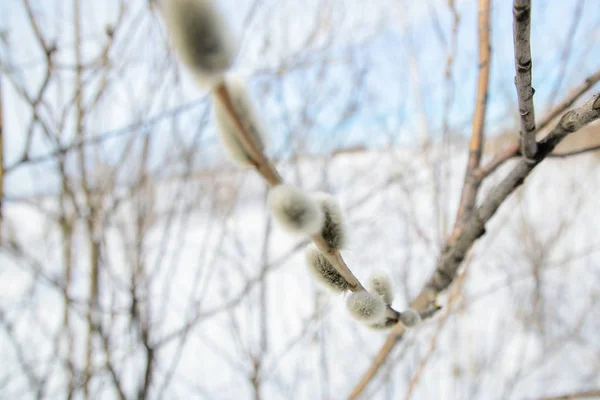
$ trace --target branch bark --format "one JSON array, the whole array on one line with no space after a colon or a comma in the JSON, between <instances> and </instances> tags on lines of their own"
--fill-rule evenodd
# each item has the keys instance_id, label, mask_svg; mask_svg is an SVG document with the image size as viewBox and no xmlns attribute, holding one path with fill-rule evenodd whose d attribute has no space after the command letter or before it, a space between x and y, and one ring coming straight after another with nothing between
<instances>
[{"instance_id":1,"label":"branch bark","mask_svg":"<svg viewBox=\"0 0 600 400\"><path fill-rule=\"evenodd\" d=\"M516 71L515 82L518 98L518 102L520 117L520 130L521 152L525 158L532 160L537 150L537 146L535 138L535 118L533 98L535 92L532 86L532 66L530 42L531 0L514 0L513 7L513 14L514 18L513 29L515 56L515 67Z\"/></svg>"},{"instance_id":2,"label":"branch bark","mask_svg":"<svg viewBox=\"0 0 600 400\"><path fill-rule=\"evenodd\" d=\"M237 115L231 99L224 83L221 83L214 88L214 92L217 98L222 104L229 114L237 128L237 131L242 133L239 138L243 146L253 160L255 169L263 177L270 187L276 186L284 182L275 168L263 153L250 138L250 135L246 131L243 124Z\"/></svg>"},{"instance_id":3,"label":"branch bark","mask_svg":"<svg viewBox=\"0 0 600 400\"><path fill-rule=\"evenodd\" d=\"M485 234L485 225L493 216L506 199L518 188L537 165L544 160L565 137L595 120L600 119L600 92L581 106L566 113L555 127L543 140L538 143L538 150L533 160L522 159L502 182L492 189L483 202L472 214L468 220L446 246L439 259L435 270L419 294L411 303L411 307L418 311L424 310L434 303L437 296L449 286L455 280L458 269L477 239ZM401 325L396 325L379 351L369 368L349 395L349 399L357 399L362 393L384 363L396 344L400 342L405 331Z\"/></svg>"},{"instance_id":4,"label":"branch bark","mask_svg":"<svg viewBox=\"0 0 600 400\"><path fill-rule=\"evenodd\" d=\"M254 163L254 167L258 173L271 187L281 184L283 180L276 169L272 164L267 157L255 144L251 139L242 122L236 113L226 87L224 83L221 83L213 89L216 96L216 100L220 102L229 114L237 129L240 134L239 138L245 150L250 156ZM344 277L349 284L349 289L354 292L366 290L350 269L345 262L340 252L329 247L321 235L314 235L310 238L332 264L337 271ZM387 324L397 324L400 313L388 306L387 311L388 319ZM420 310L426 312L430 310ZM429 315L425 313L421 315Z\"/></svg>"},{"instance_id":5,"label":"branch bark","mask_svg":"<svg viewBox=\"0 0 600 400\"><path fill-rule=\"evenodd\" d=\"M490 57L491 53L490 42L490 0L479 0L478 26L479 42L479 69L476 102L472 123L472 133L469 145L469 154L461 197L457 213L455 226L453 232L453 236L469 218L474 208L478 191L480 186L480 180L476 179L475 173L480 164L484 139L484 131L487 106L490 69Z\"/></svg>"},{"instance_id":6,"label":"branch bark","mask_svg":"<svg viewBox=\"0 0 600 400\"><path fill-rule=\"evenodd\" d=\"M448 242L452 243L457 236L464 230L464 226L472 216L481 182L476 176L481 160L484 136L485 117L487 108L491 52L490 41L490 0L478 0L479 69L476 102L472 123L472 134L469 146L469 154L461 197L457 213L455 225L451 236ZM349 395L349 400L358 398L384 363L395 346L401 339L405 331L402 325L398 324L392 330L370 366ZM427 310L435 301L436 294L429 291L427 285L411 304L411 308L421 312Z\"/></svg>"}]
</instances>

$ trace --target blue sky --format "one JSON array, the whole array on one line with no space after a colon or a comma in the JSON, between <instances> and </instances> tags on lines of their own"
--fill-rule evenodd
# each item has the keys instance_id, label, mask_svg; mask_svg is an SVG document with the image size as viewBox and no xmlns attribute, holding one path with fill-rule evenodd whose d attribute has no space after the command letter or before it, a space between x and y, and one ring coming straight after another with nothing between
<instances>
[{"instance_id":1,"label":"blue sky","mask_svg":"<svg viewBox=\"0 0 600 400\"><path fill-rule=\"evenodd\" d=\"M350 0L329 1L326 11L317 9L318 2L266 1L248 20L251 1L227 1L222 4L244 44L235 69L250 76L251 88L271 128L271 152L284 157L296 152L327 152L341 146L360 144L376 147L389 144L411 145L427 125L433 139L441 137L444 106L448 93L444 72L452 20L445 1L420 2L381 0L367 4ZM159 20L145 9L144 1L128 2L131 11L117 40L119 52L112 54L118 73L113 73L110 94L91 115L85 129L89 136L112 136L102 146L102 158L114 163L131 134L152 134L156 164L162 161L161 153L172 143L174 126L181 130L181 140L188 144L198 136L199 121L206 112L206 91L195 86L187 74L164 53L165 36ZM579 2L537 1L532 14L533 83L538 117L542 114L561 67L560 60ZM515 123L516 107L515 101L511 1L495 0L492 13L492 65L487 130L490 135ZM477 59L476 1L457 1L460 20L456 56L453 68L454 99L449 115L450 128L456 134L468 136L475 91ZM2 63L22 70L13 78L24 83L30 92L35 92L43 76L43 56L37 46L20 1L8 0L0 3L0 28L9 34L10 48L3 44L0 48ZM570 61L566 66L560 94L600 67L600 11L592 0L586 0L576 29ZM56 39L60 49L59 63L73 65L72 2L54 0L50 2L32 2L43 33ZM5 112L5 159L9 166L20 156L31 114L3 73L2 81ZM105 41L104 27L116 19L117 1L84 3L82 11L84 59L89 60L96 56ZM73 71L65 68L60 81L51 82L46 100L50 110L62 109L60 102L52 102L72 90ZM199 138L206 153L199 162L211 164L222 157L210 123L209 130ZM47 165L36 172L31 168L22 168L8 175L8 192L45 172ZM301 48L307 33L323 14L327 25L307 49ZM34 141L33 154L45 154L54 146L38 133ZM62 131L62 144L73 142L73 116ZM342 117L350 99L355 99L355 112L348 118ZM283 64L293 67L275 82L276 69ZM410 70L410 46L414 49L416 69ZM354 80L357 71L363 75L363 83L357 86ZM101 83L93 78L92 89ZM132 151L139 151L139 142Z\"/></svg>"}]
</instances>

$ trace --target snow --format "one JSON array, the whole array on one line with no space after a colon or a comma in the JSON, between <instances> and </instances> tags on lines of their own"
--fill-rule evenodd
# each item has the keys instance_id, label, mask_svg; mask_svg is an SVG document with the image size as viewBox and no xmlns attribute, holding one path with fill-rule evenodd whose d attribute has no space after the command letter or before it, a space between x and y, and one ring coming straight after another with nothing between
<instances>
[{"instance_id":1,"label":"snow","mask_svg":"<svg viewBox=\"0 0 600 400\"><path fill-rule=\"evenodd\" d=\"M174 357L180 352L175 373L165 389L166 396L230 399L251 397L252 357L264 350L262 391L265 398L343 398L370 363L386 335L363 328L346 313L343 297L320 292L304 267L301 240L274 225L269 228L266 264L262 260L269 217L265 205L266 186L249 171L226 169L210 178L210 184L240 183L230 206L215 208L218 191L201 190L190 197L184 187L210 186L206 177L158 182L153 189L156 213L142 243L144 274L135 291L151 314L151 341L158 342L183 326L190 317L200 316L179 349L177 339L158 349L154 395ZM441 331L436 350L416 387L415 398L462 398L477 390L481 398L514 398L564 390L597 380L594 351L598 348L598 318L587 318L598 310L593 298L598 295L600 241L597 202L599 164L593 154L568 160L547 160L501 208L470 257L464 296ZM432 271L441 246L436 215L452 220L459 192L465 156L457 149L448 154L435 150L427 157L408 148L389 151L340 154L329 160L318 157L301 159L297 165L279 165L285 176L293 168L301 183L293 182L309 191L324 190L337 195L348 218L351 240L343 257L362 281L374 270L383 268L390 272L396 285L396 307L401 309L414 296ZM12 322L25 359L37 373L51 367L50 382L57 393L64 389L66 374L53 355L53 336L60 331L63 306L59 288L36 275L32 267L7 254L2 254L0 297L5 320ZM126 391L132 394L144 359L136 328L129 323L130 276L134 263L131 252L135 247L135 207L127 200L116 212L103 232L101 286L101 304L109 311L101 314ZM7 203L6 220L47 277L62 284L59 228L31 206ZM394 362L387 384L377 377L371 398L394 398L404 392L436 329L439 316L408 333L391 357ZM85 325L84 315L89 279L89 248L80 225L75 234L72 297L79 303L73 316L75 361L82 368ZM10 339L3 332L0 339L5 361L0 368L0 377L9 381L2 391L13 396L24 394L28 386ZM429 161L448 168L450 181L440 182L435 199ZM96 381L95 388L101 398L112 398L115 394ZM39 203L50 210L57 206L51 197ZM265 310L260 307L260 287L265 291ZM541 287L532 278L535 268L539 268ZM492 178L496 183L511 165L507 166ZM539 326L535 318L541 314L545 318Z\"/></svg>"}]
</instances>

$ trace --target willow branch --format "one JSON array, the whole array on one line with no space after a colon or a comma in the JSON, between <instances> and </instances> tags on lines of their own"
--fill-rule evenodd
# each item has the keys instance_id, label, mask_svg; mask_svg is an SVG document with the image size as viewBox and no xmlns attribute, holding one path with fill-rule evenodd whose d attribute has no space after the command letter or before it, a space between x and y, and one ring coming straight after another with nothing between
<instances>
[{"instance_id":1,"label":"willow branch","mask_svg":"<svg viewBox=\"0 0 600 400\"><path fill-rule=\"evenodd\" d=\"M214 88L214 92L217 98L221 103L235 124L237 131L241 133L239 138L243 146L251 157L254 167L259 174L272 188L284 182L274 166L270 163L268 159L250 137L243 124L236 112L231 99L224 82L222 82Z\"/></svg>"},{"instance_id":2,"label":"willow branch","mask_svg":"<svg viewBox=\"0 0 600 400\"><path fill-rule=\"evenodd\" d=\"M522 159L512 170L503 181L490 191L483 203L474 211L466 222L450 239L439 259L436 268L419 294L411 303L411 308L418 311L427 309L442 291L446 290L455 279L459 267L476 241L485 234L485 226L508 197L519 187L538 164L543 161L566 136L580 129L584 126L600 118L600 92L581 106L566 113L551 132L542 140L538 144L538 150L533 160ZM371 365L350 394L348 399L357 399L384 363L396 344L401 341L405 331L402 326L396 325L375 357Z\"/></svg>"},{"instance_id":3,"label":"willow branch","mask_svg":"<svg viewBox=\"0 0 600 400\"><path fill-rule=\"evenodd\" d=\"M535 116L533 98L535 92L532 86L532 66L530 42L531 0L514 0L513 7L513 14L514 18L513 29L515 56L515 67L516 71L515 82L518 98L518 102L520 118L520 131L521 151L523 156L531 160L534 156L537 149L536 146L535 133L536 129L535 122Z\"/></svg>"},{"instance_id":4,"label":"willow branch","mask_svg":"<svg viewBox=\"0 0 600 400\"><path fill-rule=\"evenodd\" d=\"M600 81L600 69L597 72L587 77L581 85L574 89L570 95L549 111L537 125L536 133L544 129L559 116L561 115L579 99L583 95L591 88ZM506 161L520 155L519 143L514 143L498 154L488 163L478 169L476 176L481 180L485 178L491 174Z\"/></svg>"},{"instance_id":5,"label":"willow branch","mask_svg":"<svg viewBox=\"0 0 600 400\"><path fill-rule=\"evenodd\" d=\"M226 87L224 83L220 83L213 89L217 100L221 103L235 125L237 132L239 132L239 140L252 161L253 166L259 175L272 187L282 184L283 180L273 164L269 160L251 138L244 125L236 112ZM340 252L335 249L331 249L321 235L319 234L311 237L312 241L327 258L341 276L345 278L349 285L349 289L354 292L366 290L350 269L345 262ZM388 324L398 322L399 313L390 307L388 307Z\"/></svg>"},{"instance_id":6,"label":"willow branch","mask_svg":"<svg viewBox=\"0 0 600 400\"><path fill-rule=\"evenodd\" d=\"M459 234L473 213L481 181L475 176L481 161L484 133L485 118L487 107L491 53L490 40L490 0L478 0L479 69L476 101L472 124L472 134L469 146L469 154L462 192L454 228L450 240ZM349 395L349 400L358 398L385 362L394 347L401 339L406 330L400 325L396 325L390 333L382 347L365 373ZM435 303L435 298L427 298L427 301L423 301L424 296L422 295L410 304L412 308L420 312L430 309L431 305Z\"/></svg>"},{"instance_id":7,"label":"willow branch","mask_svg":"<svg viewBox=\"0 0 600 400\"><path fill-rule=\"evenodd\" d=\"M469 145L469 153L463 188L461 193L461 197L457 213L454 233L469 218L474 208L478 191L480 186L480 181L476 178L475 173L480 164L481 160L484 137L484 130L488 96L490 68L490 57L491 53L490 42L490 0L479 0L478 26L479 42L479 68L476 101L472 124L472 133Z\"/></svg>"}]
</instances>

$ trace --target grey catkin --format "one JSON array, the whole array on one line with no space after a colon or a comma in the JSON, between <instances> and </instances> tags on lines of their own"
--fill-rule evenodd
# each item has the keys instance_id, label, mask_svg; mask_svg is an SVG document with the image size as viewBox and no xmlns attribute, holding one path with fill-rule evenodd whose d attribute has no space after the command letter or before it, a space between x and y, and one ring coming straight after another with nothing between
<instances>
[{"instance_id":1,"label":"grey catkin","mask_svg":"<svg viewBox=\"0 0 600 400\"><path fill-rule=\"evenodd\" d=\"M318 205L311 197L292 185L287 184L283 184L271 189L269 193L268 202L273 217L283 228L292 233L308 235L309 236L318 233L321 229L324 217L322 209Z\"/></svg>"},{"instance_id":2,"label":"grey catkin","mask_svg":"<svg viewBox=\"0 0 600 400\"><path fill-rule=\"evenodd\" d=\"M386 307L381 297L381 296L365 291L360 291L349 294L346 302L347 308L352 316L356 319L367 324L375 324L383 322L385 315L385 311Z\"/></svg>"},{"instance_id":3,"label":"grey catkin","mask_svg":"<svg viewBox=\"0 0 600 400\"><path fill-rule=\"evenodd\" d=\"M313 197L323 210L324 216L324 220L321 232L322 237L330 249L340 250L347 244L347 229L339 203L335 197L327 193L317 193L313 195Z\"/></svg>"},{"instance_id":4,"label":"grey catkin","mask_svg":"<svg viewBox=\"0 0 600 400\"><path fill-rule=\"evenodd\" d=\"M381 296L383 300L386 305L391 305L394 299L393 288L392 282L389 274L382 270L378 270L373 272L370 276L368 280L367 286L370 291L377 294Z\"/></svg>"},{"instance_id":5,"label":"grey catkin","mask_svg":"<svg viewBox=\"0 0 600 400\"><path fill-rule=\"evenodd\" d=\"M408 309L400 313L399 318L399 322L403 324L406 328L410 328L415 326L419 324L421 322L421 318L420 314L416 311L411 309Z\"/></svg>"},{"instance_id":6,"label":"grey catkin","mask_svg":"<svg viewBox=\"0 0 600 400\"><path fill-rule=\"evenodd\" d=\"M237 55L238 45L223 15L216 5L214 0L162 0L162 10L165 22L170 34L173 45L181 61L195 76L200 84L211 83L218 80L232 65Z\"/></svg>"},{"instance_id":7,"label":"grey catkin","mask_svg":"<svg viewBox=\"0 0 600 400\"><path fill-rule=\"evenodd\" d=\"M345 278L340 275L339 273L320 250L315 245L311 244L307 248L305 252L305 258L307 266L317 282L326 288L333 292L340 293L348 290L349 285Z\"/></svg>"}]
</instances>

